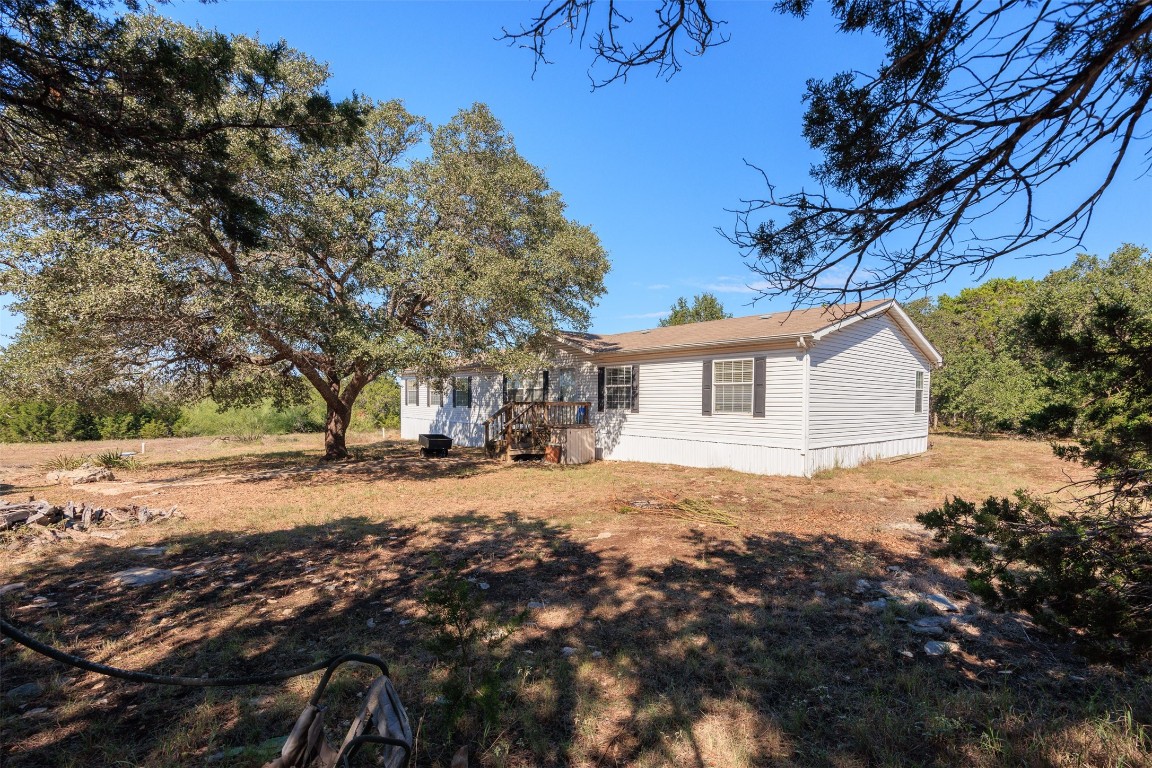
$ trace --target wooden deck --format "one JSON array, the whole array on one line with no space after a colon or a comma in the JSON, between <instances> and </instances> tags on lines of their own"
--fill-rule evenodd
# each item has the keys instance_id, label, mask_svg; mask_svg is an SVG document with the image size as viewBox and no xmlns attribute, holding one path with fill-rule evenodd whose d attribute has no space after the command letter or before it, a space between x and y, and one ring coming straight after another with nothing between
<instances>
[{"instance_id":1,"label":"wooden deck","mask_svg":"<svg viewBox=\"0 0 1152 768\"><path fill-rule=\"evenodd\" d=\"M499 456L509 461L523 457L544 455L546 448L553 440L555 431L566 427L586 426L590 425L591 402L508 402L484 422L485 434L485 448L489 456Z\"/></svg>"}]
</instances>

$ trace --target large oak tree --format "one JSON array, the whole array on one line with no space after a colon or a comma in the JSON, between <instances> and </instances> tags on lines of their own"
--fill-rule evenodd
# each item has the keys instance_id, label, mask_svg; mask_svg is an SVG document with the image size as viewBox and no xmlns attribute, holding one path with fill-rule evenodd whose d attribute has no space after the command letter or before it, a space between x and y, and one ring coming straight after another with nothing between
<instances>
[{"instance_id":1,"label":"large oak tree","mask_svg":"<svg viewBox=\"0 0 1152 768\"><path fill-rule=\"evenodd\" d=\"M303 142L291 131L272 131L261 145L233 153L236 192L257 201L265 215L261 242L252 244L228 230L218 205L170 179L163 168L140 167L120 192L60 207L50 198L9 197L5 202L0 289L13 293L26 320L19 349L45 351L79 370L97 369L127 378L154 377L202 384L221 402L239 402L273 394L284 398L310 384L327 403L326 457L345 457L345 434L357 395L373 380L411 368L437 379L463 358L509 367L523 362L549 334L563 327L585 326L608 264L595 234L565 216L565 204L540 171L522 158L496 118L481 104L462 111L446 125L433 129L398 103L362 103L363 126L347 145L323 146ZM305 93L325 76L320 66L296 56L289 83Z\"/></svg>"}]
</instances>

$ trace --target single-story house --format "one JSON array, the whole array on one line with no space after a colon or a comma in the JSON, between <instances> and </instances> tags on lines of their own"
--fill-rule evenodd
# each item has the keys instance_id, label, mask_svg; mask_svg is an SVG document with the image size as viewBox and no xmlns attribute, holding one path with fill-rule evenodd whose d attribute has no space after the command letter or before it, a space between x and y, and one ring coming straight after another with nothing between
<instances>
[{"instance_id":1,"label":"single-story house","mask_svg":"<svg viewBox=\"0 0 1152 768\"><path fill-rule=\"evenodd\" d=\"M422 433L446 433L462 446L494 446L493 417L501 430L530 408L508 404L536 403L535 417L561 410L593 431L596 458L705 467L723 467L750 473L808 476L824 469L855 466L870 460L925 452L928 447L928 409L931 375L943 358L894 300L877 300L858 304L757 315L609 335L566 333L556 338L549 368L527 375L509 375L483 368L461 369L447 382L435 385L407 374L402 381L401 436L412 440Z\"/></svg>"}]
</instances>

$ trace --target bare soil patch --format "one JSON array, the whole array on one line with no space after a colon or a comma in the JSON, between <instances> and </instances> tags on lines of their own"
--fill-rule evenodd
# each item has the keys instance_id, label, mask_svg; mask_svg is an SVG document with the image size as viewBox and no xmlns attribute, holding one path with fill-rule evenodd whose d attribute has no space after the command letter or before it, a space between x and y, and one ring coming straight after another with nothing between
<instances>
[{"instance_id":1,"label":"bare soil patch","mask_svg":"<svg viewBox=\"0 0 1152 768\"><path fill-rule=\"evenodd\" d=\"M363 437L349 463L324 464L317 436L290 436L253 446L179 439L148 442L143 468L96 487L47 486L37 465L60 452L94 452L94 446L0 446L0 480L13 486L7 496L178 507L186 518L132 529L121 541L28 548L13 542L0 569L0 583L24 582L26 587L0 595L5 615L57 645L101 662L162 673L225 675L296 666L344 650L385 657L420 735L416 764L446 766L460 745L471 747L473 764L487 766L1038 765L1152 765L1152 671L1089 664L1020 617L989 615L972 602L954 565L931 558L913 516L953 494L971 498L1062 486L1068 470L1043 443L939 437L928 455L803 479L760 477L719 470L607 462L578 467L493 463L477 451L454 451L449 460L423 459L414 443ZM35 681L42 689L29 699L2 698L3 765L259 766L272 755L266 740L285 734L315 682L213 692L151 688L80 674L4 643L4 691ZM482 625L511 629L471 670L496 669L493 717L471 708L454 714L445 687L459 670L432 648L426 594L448 576L467 580ZM648 512L634 500L687 499L723 513L726 525ZM329 722L335 730L351 714L368 676L353 672L338 681ZM926 604L902 599L876 609L882 591L944 595L962 611L955 621ZM135 589L115 583L114 574L142 565L175 572L171 579ZM957 643L956 652L929 657L923 647L931 639ZM943 625L938 636L912 630L922 620Z\"/></svg>"}]
</instances>

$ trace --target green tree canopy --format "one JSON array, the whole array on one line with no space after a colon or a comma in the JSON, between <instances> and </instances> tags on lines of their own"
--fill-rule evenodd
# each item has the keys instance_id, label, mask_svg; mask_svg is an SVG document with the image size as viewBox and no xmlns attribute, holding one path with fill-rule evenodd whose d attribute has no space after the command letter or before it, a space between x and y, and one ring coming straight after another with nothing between
<instances>
[{"instance_id":1,"label":"green tree canopy","mask_svg":"<svg viewBox=\"0 0 1152 768\"><path fill-rule=\"evenodd\" d=\"M238 191L234 154L253 154L267 131L288 131L299 141L343 141L358 127L360 109L354 99L335 104L323 89L323 76L302 89L292 81L300 56L282 43L267 46L252 39L185 27L145 14L110 15L111 4L100 0L0 0L0 183L13 190L67 199L114 194L139 181L138 176L162 174L166 185L214 203L218 220L230 236L252 244L259 239L265 213L259 200ZM124 7L136 11L140 4L131 0Z\"/></svg>"},{"instance_id":2,"label":"green tree canopy","mask_svg":"<svg viewBox=\"0 0 1152 768\"><path fill-rule=\"evenodd\" d=\"M994 279L974 288L963 289L956 297L942 295L934 300L923 299L909 303L906 308L919 327L944 356L946 365L932 376L932 410L947 424L980 431L1020 430L1026 427L1041 427L1040 416L1052 403L1053 394L1044 383L1038 354L1020 324L1030 298L1038 291L1038 282L1030 280Z\"/></svg>"},{"instance_id":3,"label":"green tree canopy","mask_svg":"<svg viewBox=\"0 0 1152 768\"><path fill-rule=\"evenodd\" d=\"M1042 357L1040 363L1051 384L1069 402L1075 415L1074 427L1081 447L1065 454L1083 459L1107 473L1123 469L1152 470L1152 256L1147 249L1127 244L1105 259L1082 254L1071 267L1047 275L1030 305L1023 321ZM1146 485L1152 490L1152 477Z\"/></svg>"},{"instance_id":4,"label":"green tree canopy","mask_svg":"<svg viewBox=\"0 0 1152 768\"><path fill-rule=\"evenodd\" d=\"M670 326L712 320L725 319L733 316L725 311L723 306L713 293L706 292L694 297L691 306L684 297L678 298L671 308L668 316L660 320L659 326Z\"/></svg>"},{"instance_id":5,"label":"green tree canopy","mask_svg":"<svg viewBox=\"0 0 1152 768\"><path fill-rule=\"evenodd\" d=\"M268 133L263 143L232 151L237 192L257 201L266 213L261 244L253 245L224 225L217 205L172 182L163 166L138 166L136 181L116 195L63 208L23 195L3 200L0 288L17 296L13 308L26 317L20 341L76 365L95 365L127 381L147 376L190 383L225 404L251 402L263 397L301 398L309 385L321 395L327 408L326 456L345 457L345 434L356 398L371 381L411 368L428 377L444 375L459 359L482 360L504 367L525 366L549 334L563 327L585 327L607 268L606 255L591 230L564 217L565 204L540 171L522 158L496 118L481 104L459 112L448 124L434 129L397 102L364 103L362 128L347 145L326 146L303 142L292 130ZM285 80L297 93L311 93L326 77L323 68L294 53Z\"/></svg>"}]
</instances>

